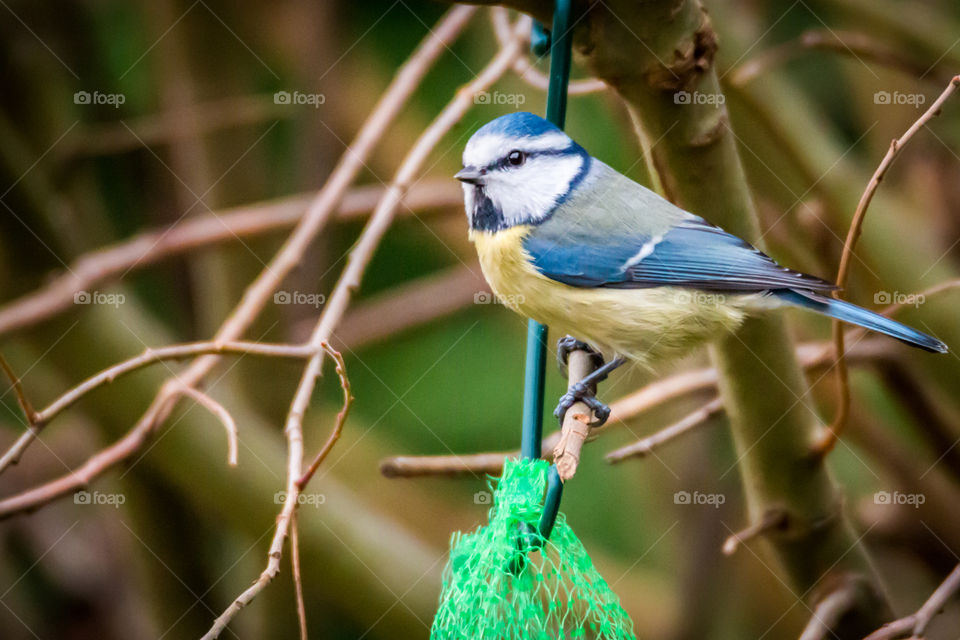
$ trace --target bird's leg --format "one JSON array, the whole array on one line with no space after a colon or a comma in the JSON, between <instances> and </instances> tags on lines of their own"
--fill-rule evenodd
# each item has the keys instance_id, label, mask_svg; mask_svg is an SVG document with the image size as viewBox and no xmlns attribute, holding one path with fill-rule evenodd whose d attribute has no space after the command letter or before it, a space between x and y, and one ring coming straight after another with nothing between
<instances>
[{"instance_id":1,"label":"bird's leg","mask_svg":"<svg viewBox=\"0 0 960 640\"><path fill-rule=\"evenodd\" d=\"M590 425L594 427L604 424L610 415L610 408L596 398L596 385L607 378L611 372L625 363L625 359L619 356L601 366L577 383L571 386L568 390L560 399L554 414L562 426L567 410L578 401L584 402L593 412L596 419Z\"/></svg>"},{"instance_id":2,"label":"bird's leg","mask_svg":"<svg viewBox=\"0 0 960 640\"><path fill-rule=\"evenodd\" d=\"M557 356L558 366L565 379L567 376L567 362L570 353L574 351L583 351L588 352L593 360L595 369L600 368L604 363L604 358L599 352L586 343L579 340L569 335L567 335L557 341Z\"/></svg>"}]
</instances>

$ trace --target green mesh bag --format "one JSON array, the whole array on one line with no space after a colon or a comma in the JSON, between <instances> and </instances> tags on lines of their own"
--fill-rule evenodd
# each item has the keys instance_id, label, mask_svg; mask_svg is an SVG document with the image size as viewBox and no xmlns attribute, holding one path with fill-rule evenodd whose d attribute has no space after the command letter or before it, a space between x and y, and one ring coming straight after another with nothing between
<instances>
[{"instance_id":1,"label":"green mesh bag","mask_svg":"<svg viewBox=\"0 0 960 640\"><path fill-rule=\"evenodd\" d=\"M577 638L618 639L634 638L632 623L615 593L597 571L582 544L567 524L563 514L559 513L549 541L535 533L542 508L548 464L545 460L507 460L495 491L488 524L469 534L456 533L452 536L450 557L444 572L440 604L431 632L431 640L476 639L528 639L537 640Z\"/></svg>"}]
</instances>

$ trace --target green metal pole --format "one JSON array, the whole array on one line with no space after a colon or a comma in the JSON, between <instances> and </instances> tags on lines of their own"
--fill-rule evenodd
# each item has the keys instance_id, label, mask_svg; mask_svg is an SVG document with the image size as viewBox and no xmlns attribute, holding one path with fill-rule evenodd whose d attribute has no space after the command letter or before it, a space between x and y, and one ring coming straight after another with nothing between
<instances>
[{"instance_id":1,"label":"green metal pole","mask_svg":"<svg viewBox=\"0 0 960 640\"><path fill-rule=\"evenodd\" d=\"M524 457L533 459L540 458L541 451L545 369L547 352L546 345L547 327L531 319L528 323L521 453ZM570 30L571 0L556 0L550 39L550 71L546 115L548 120L561 129L564 127L567 102L567 90L570 72L572 40ZM545 539L549 538L558 510L563 487L555 466L551 466L547 494L539 525L540 534ZM542 36L542 28L535 31L534 42L538 33Z\"/></svg>"}]
</instances>

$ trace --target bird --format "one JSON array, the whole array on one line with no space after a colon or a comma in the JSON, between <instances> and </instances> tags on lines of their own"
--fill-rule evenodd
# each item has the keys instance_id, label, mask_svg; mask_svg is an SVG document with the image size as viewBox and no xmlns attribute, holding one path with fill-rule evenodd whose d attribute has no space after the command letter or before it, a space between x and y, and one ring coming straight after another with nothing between
<instances>
[{"instance_id":1,"label":"bird","mask_svg":"<svg viewBox=\"0 0 960 640\"><path fill-rule=\"evenodd\" d=\"M462 184L470 239L476 247L484 276L498 300L516 312L559 331L558 356L562 368L571 349L586 349L597 358L595 370L561 397L554 414L562 424L565 412L577 401L585 402L594 412L594 425L604 423L610 409L596 398L596 386L615 369L628 361L650 370L740 326L750 316L786 307L798 307L875 331L930 352L947 353L947 344L915 329L828 294L839 287L821 278L786 268L744 240L683 209L603 163L551 122L530 112L514 112L487 122L470 137L462 153L463 167L455 176Z\"/></svg>"}]
</instances>

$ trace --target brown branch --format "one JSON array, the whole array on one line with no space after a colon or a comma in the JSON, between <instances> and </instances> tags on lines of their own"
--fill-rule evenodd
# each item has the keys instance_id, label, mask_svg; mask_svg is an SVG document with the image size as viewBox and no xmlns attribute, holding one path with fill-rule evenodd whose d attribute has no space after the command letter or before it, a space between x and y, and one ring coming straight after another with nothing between
<instances>
[{"instance_id":1,"label":"brown branch","mask_svg":"<svg viewBox=\"0 0 960 640\"><path fill-rule=\"evenodd\" d=\"M75 296L80 292L93 290L130 272L199 248L258 236L292 227L303 218L313 196L303 194L252 204L184 219L173 227L143 233L80 257L63 273L36 290L0 306L0 336L31 326L75 306ZM462 191L448 180L433 180L417 184L405 195L404 204L412 210L462 207ZM385 188L368 186L353 189L346 193L337 210L337 219L354 219L370 212L382 196Z\"/></svg>"},{"instance_id":2,"label":"brown branch","mask_svg":"<svg viewBox=\"0 0 960 640\"><path fill-rule=\"evenodd\" d=\"M861 232L866 213L881 181L905 144L928 122L939 114L943 105L960 85L960 75L954 77L943 92L931 105L907 130L902 136L891 141L890 147L872 177L859 201L845 241L836 280L839 289L833 292L834 298L839 299L841 290L846 286L854 249ZM844 334L841 321L835 319L832 323L833 328L838 404L836 416L830 426L814 445L814 453L819 456L825 456L834 446L848 420L850 405L850 393L847 367L844 358Z\"/></svg>"},{"instance_id":3,"label":"brown branch","mask_svg":"<svg viewBox=\"0 0 960 640\"><path fill-rule=\"evenodd\" d=\"M157 113L125 120L121 124L107 123L88 125L59 155L64 159L70 159L74 157L125 153L143 147L170 143L189 136L197 136L228 128L258 123L267 120L278 119L295 113L287 105L275 104L273 95L248 95L205 102L166 112Z\"/></svg>"},{"instance_id":4,"label":"brown branch","mask_svg":"<svg viewBox=\"0 0 960 640\"><path fill-rule=\"evenodd\" d=\"M708 423L712 417L722 412L724 408L722 400L718 397L690 413L671 425L650 436L641 439L636 442L606 454L606 461L613 464L621 462L632 457L644 457L650 454L654 449L691 431L697 427Z\"/></svg>"},{"instance_id":5,"label":"brown branch","mask_svg":"<svg viewBox=\"0 0 960 640\"><path fill-rule=\"evenodd\" d=\"M496 82L510 67L522 50L522 35L531 27L528 19L520 19L515 38L497 54L469 85L461 89L426 129L405 157L386 192L347 258L347 263L313 332L309 344L318 348L327 343L346 310L354 291L359 287L363 274L383 236L390 225L406 191L435 147L472 106L476 95ZM217 637L236 614L262 591L278 573L280 560L290 521L297 506L300 490L299 481L302 477L303 447L302 420L311 398L316 381L321 372L324 351L319 351L306 365L289 411L284 429L288 442L287 498L277 520L276 530L269 549L267 565L256 582L242 593L214 622L204 639L209 640Z\"/></svg>"},{"instance_id":6,"label":"brown branch","mask_svg":"<svg viewBox=\"0 0 960 640\"><path fill-rule=\"evenodd\" d=\"M139 355L109 367L86 379L54 400L43 410L33 413L34 419L29 428L0 458L0 474L18 461L24 452L49 422L93 390L110 383L120 377L150 365L169 360L181 360L208 354L239 354L286 358L305 359L313 356L316 351L307 346L236 341L228 342L206 341L173 345L157 348L149 348ZM187 394L202 404L224 422L229 433L231 429L232 418L224 419L225 410L207 396L188 393L186 384L179 387L171 386L171 395ZM4 511L5 499L0 505L0 518L10 515ZM231 461L236 459L236 449L232 447Z\"/></svg>"},{"instance_id":7,"label":"brown branch","mask_svg":"<svg viewBox=\"0 0 960 640\"><path fill-rule=\"evenodd\" d=\"M909 636L918 638L923 636L929 623L942 609L947 601L960 591L960 565L957 565L923 605L915 613L891 622L869 635L865 640L890 640Z\"/></svg>"},{"instance_id":8,"label":"brown branch","mask_svg":"<svg viewBox=\"0 0 960 640\"><path fill-rule=\"evenodd\" d=\"M322 229L375 146L431 67L469 20L475 11L472 7L460 6L450 10L401 68L327 181L281 249L247 289L241 301L219 329L215 339L221 341L237 340L258 316L280 283L298 264L315 237ZM202 356L175 379L168 379L161 387L155 399L137 423L120 439L88 459L79 467L60 477L16 495L0 501L0 518L37 508L87 485L92 480L138 451L160 423L168 417L181 393L181 385L196 386L220 360L216 355Z\"/></svg>"},{"instance_id":9,"label":"brown branch","mask_svg":"<svg viewBox=\"0 0 960 640\"><path fill-rule=\"evenodd\" d=\"M534 67L529 58L521 55L515 62L513 68L518 77L529 85L541 91L547 91L549 87L549 77ZM492 7L491 16L495 34L501 47L509 40L511 28L508 11L502 7ZM602 80L595 78L589 78L580 80L570 80L567 91L568 96L576 96L599 92L609 88Z\"/></svg>"},{"instance_id":10,"label":"brown branch","mask_svg":"<svg viewBox=\"0 0 960 640\"><path fill-rule=\"evenodd\" d=\"M900 70L914 77L924 77L928 71L928 65L907 58L899 51L865 33L827 29L811 29L803 33L797 38L767 49L725 74L730 85L741 87L747 84L776 67L793 60L811 50L821 50L855 57L860 60L869 61L884 66Z\"/></svg>"},{"instance_id":11,"label":"brown branch","mask_svg":"<svg viewBox=\"0 0 960 640\"><path fill-rule=\"evenodd\" d=\"M352 350L448 315L476 303L477 293L488 293L490 289L483 277L475 257L470 263L446 269L442 271L421 277L365 299L350 310L335 337L337 344L349 345Z\"/></svg>"},{"instance_id":12,"label":"brown branch","mask_svg":"<svg viewBox=\"0 0 960 640\"><path fill-rule=\"evenodd\" d=\"M575 475L578 466L582 448L590 432L590 424L595 418L594 413L585 402L580 401L573 404L566 412L560 431L560 436L553 450L553 458L561 481L565 482ZM594 360L590 352L583 350L570 351L568 358L568 389L574 386L594 370Z\"/></svg>"},{"instance_id":13,"label":"brown branch","mask_svg":"<svg viewBox=\"0 0 960 640\"><path fill-rule=\"evenodd\" d=\"M15 373L4 357L0 354L0 366L6 376L10 381L18 403L24 414L28 427L33 428L38 421L37 414L25 393L20 379ZM0 467L1 472L3 467Z\"/></svg>"},{"instance_id":14,"label":"brown branch","mask_svg":"<svg viewBox=\"0 0 960 640\"><path fill-rule=\"evenodd\" d=\"M320 451L316 455L304 474L298 479L297 484L299 491L303 490L327 456L341 435L343 427L349 414L354 399L352 395L350 382L346 370L342 354L323 342L322 347L334 360L336 364L335 370L339 378L343 394L343 405L336 417L334 427Z\"/></svg>"},{"instance_id":15,"label":"brown branch","mask_svg":"<svg viewBox=\"0 0 960 640\"><path fill-rule=\"evenodd\" d=\"M294 582L296 606L300 633L300 640L309 640L302 581L299 542L299 535L297 523L297 512L295 511L292 517L290 539L291 537L291 568Z\"/></svg>"},{"instance_id":16,"label":"brown branch","mask_svg":"<svg viewBox=\"0 0 960 640\"><path fill-rule=\"evenodd\" d=\"M800 640L823 640L836 637L834 630L846 614L855 606L857 599L857 593L855 585L844 585L829 594L817 603L812 613L811 618L800 636Z\"/></svg>"},{"instance_id":17,"label":"brown branch","mask_svg":"<svg viewBox=\"0 0 960 640\"><path fill-rule=\"evenodd\" d=\"M710 367L680 373L657 381L611 403L611 417L605 425L592 430L592 435L598 436L623 423L669 401L699 392L716 390L718 377L716 369ZM454 476L466 473L500 475L504 459L518 456L520 451L507 451L460 455L428 456L397 456L384 459L380 464L380 471L384 476L393 478L441 475ZM832 360L832 351L830 342L817 342L800 344L796 350L799 361L806 370L817 370L828 367ZM886 340L865 340L856 343L847 356L855 363L887 358L895 356ZM555 431L543 439L542 456L550 455L560 437L560 431Z\"/></svg>"},{"instance_id":18,"label":"brown branch","mask_svg":"<svg viewBox=\"0 0 960 640\"><path fill-rule=\"evenodd\" d=\"M183 387L182 392L187 396L193 399L199 404L205 408L219 420L224 427L227 435L228 445L228 465L235 467L238 463L238 429L235 421L227 410L219 403L207 394L191 387Z\"/></svg>"},{"instance_id":19,"label":"brown branch","mask_svg":"<svg viewBox=\"0 0 960 640\"><path fill-rule=\"evenodd\" d=\"M787 521L787 512L779 509L773 509L766 512L761 520L751 524L739 531L729 536L725 541L722 547L722 551L725 555L729 556L736 552L740 545L767 532L784 526Z\"/></svg>"}]
</instances>

